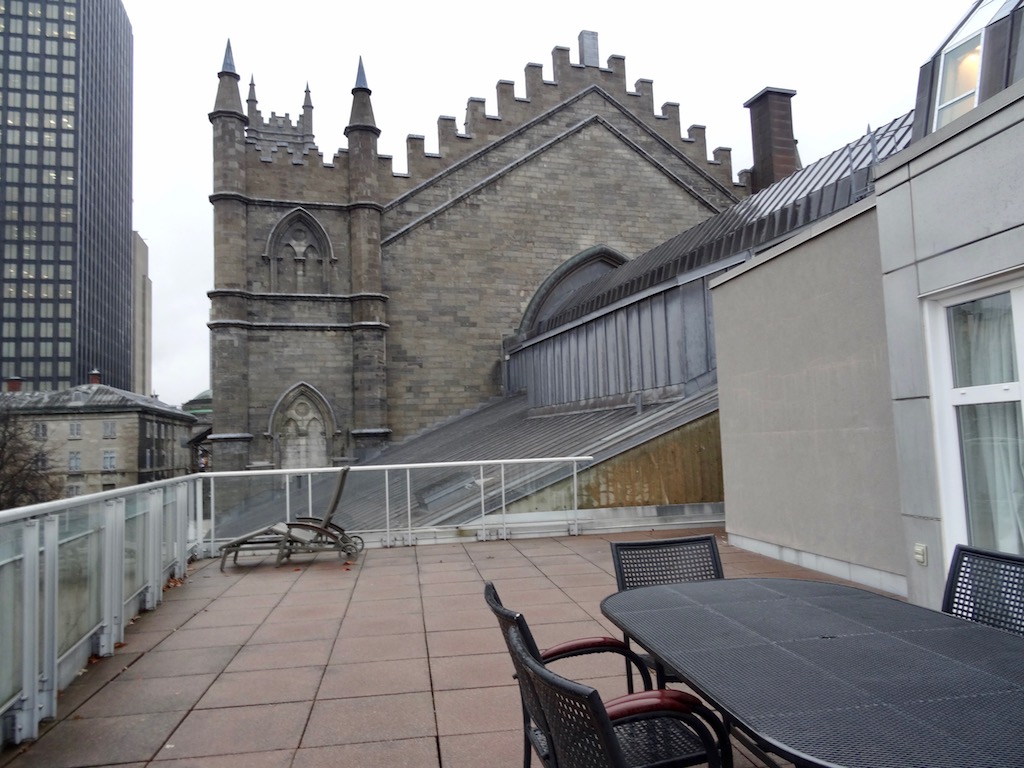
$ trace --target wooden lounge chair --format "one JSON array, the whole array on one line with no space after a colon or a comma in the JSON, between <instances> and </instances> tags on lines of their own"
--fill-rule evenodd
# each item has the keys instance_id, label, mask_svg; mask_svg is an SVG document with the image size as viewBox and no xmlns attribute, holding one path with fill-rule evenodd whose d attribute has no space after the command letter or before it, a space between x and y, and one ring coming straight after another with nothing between
<instances>
[{"instance_id":1,"label":"wooden lounge chair","mask_svg":"<svg viewBox=\"0 0 1024 768\"><path fill-rule=\"evenodd\" d=\"M294 554L313 554L328 551L336 551L341 559L355 555L363 549L364 544L361 537L348 534L343 528L332 521L341 499L349 469L345 466L339 473L335 489L323 518L299 517L293 522L281 522L247 533L221 545L221 557L220 570L223 571L228 555L233 555L232 563L236 564L240 552L264 553L276 552L276 562L278 566Z\"/></svg>"}]
</instances>

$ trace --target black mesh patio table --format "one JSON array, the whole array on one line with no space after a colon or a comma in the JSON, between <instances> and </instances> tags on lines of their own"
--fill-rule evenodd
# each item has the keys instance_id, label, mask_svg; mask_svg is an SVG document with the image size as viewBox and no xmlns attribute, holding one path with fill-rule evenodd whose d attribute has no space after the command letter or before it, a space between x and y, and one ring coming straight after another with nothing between
<instances>
[{"instance_id":1,"label":"black mesh patio table","mask_svg":"<svg viewBox=\"0 0 1024 768\"><path fill-rule=\"evenodd\" d=\"M761 747L801 766L843 766L849 768L966 768L1024 766L1024 637L845 585L786 579L730 579L639 588L611 595L601 603L604 615L709 701Z\"/></svg>"}]
</instances>

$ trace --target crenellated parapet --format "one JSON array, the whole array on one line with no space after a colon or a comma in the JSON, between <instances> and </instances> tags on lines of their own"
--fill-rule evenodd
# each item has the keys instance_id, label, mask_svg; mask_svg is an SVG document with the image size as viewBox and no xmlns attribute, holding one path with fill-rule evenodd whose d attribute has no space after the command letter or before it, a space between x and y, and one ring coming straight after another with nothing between
<instances>
[{"instance_id":1,"label":"crenellated parapet","mask_svg":"<svg viewBox=\"0 0 1024 768\"><path fill-rule=\"evenodd\" d=\"M302 114L293 122L289 113L282 115L272 112L268 119L264 119L258 105L255 88L255 81L251 77L247 102L248 126L246 132L246 144L255 147L263 161L271 162L276 154L283 152L287 154L293 164L302 164L304 158L312 153L316 156L318 152L314 137L312 116L313 108L308 83L306 88Z\"/></svg>"},{"instance_id":2,"label":"crenellated parapet","mask_svg":"<svg viewBox=\"0 0 1024 768\"><path fill-rule=\"evenodd\" d=\"M585 31L579 35L579 63L571 62L569 48L560 45L552 50L552 79L545 79L541 63L527 63L524 72L523 95L516 95L516 84L509 79L496 82L496 114L488 114L484 97L469 97L462 123L454 116L441 115L437 120L437 152L428 152L424 136L409 134L406 141L407 173L394 174L391 157L381 156L376 164L380 192L388 199L412 190L469 157L550 114L585 91L597 89L692 164L694 168L720 186L726 195L743 196L746 192L744 184L735 181L730 148L720 146L709 152L704 125L695 124L683 129L678 102L666 102L655 110L652 79L637 79L631 89L626 83L625 57L612 54L602 66L598 58L597 33ZM246 146L254 149L261 163L285 164L316 169L338 167L347 168L352 156L350 149L339 149L332 160L321 155L314 140L311 97L307 85L302 114L293 120L290 114L273 113L266 119L258 108L254 82L250 81L247 108Z\"/></svg>"},{"instance_id":3,"label":"crenellated parapet","mask_svg":"<svg viewBox=\"0 0 1024 768\"><path fill-rule=\"evenodd\" d=\"M727 189L739 186L734 182L730 148L719 147L708 157L704 125L692 125L682 134L679 103L669 102L663 104L659 114L654 111L653 80L639 78L631 91L626 85L625 58L619 55L610 56L605 67L598 64L597 33L585 31L580 34L579 64L571 62L569 48L558 46L552 52L552 80L544 79L542 64L530 63L525 67L524 97L516 96L514 82L507 80L499 80L496 87L497 116L486 114L484 98L473 97L468 100L462 131L453 116L443 116L438 119L438 153L425 152L423 136L410 135L407 140L407 156L410 184L414 186L540 117L587 89L598 88Z\"/></svg>"}]
</instances>

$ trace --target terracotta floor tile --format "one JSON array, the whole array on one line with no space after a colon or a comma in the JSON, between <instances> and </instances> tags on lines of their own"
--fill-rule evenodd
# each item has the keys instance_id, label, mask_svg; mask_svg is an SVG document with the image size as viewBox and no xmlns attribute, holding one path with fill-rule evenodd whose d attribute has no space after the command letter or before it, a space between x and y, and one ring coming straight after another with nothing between
<instances>
[{"instance_id":1,"label":"terracotta floor tile","mask_svg":"<svg viewBox=\"0 0 1024 768\"><path fill-rule=\"evenodd\" d=\"M280 669L321 665L326 665L330 657L334 643L333 639L314 640L278 643L270 643L254 645L250 644L242 648L226 668L227 673L257 670Z\"/></svg>"},{"instance_id":2,"label":"terracotta floor tile","mask_svg":"<svg viewBox=\"0 0 1024 768\"><path fill-rule=\"evenodd\" d=\"M372 636L341 638L336 642L329 662L331 665L349 663L427 657L425 635L421 633L402 635L393 635L381 637Z\"/></svg>"},{"instance_id":3,"label":"terracotta floor tile","mask_svg":"<svg viewBox=\"0 0 1024 768\"><path fill-rule=\"evenodd\" d=\"M483 766L516 766L522 764L523 744L523 734L521 726L518 730L473 734L440 736L439 743L443 768L479 768ZM538 758L534 754L531 765L540 766Z\"/></svg>"},{"instance_id":4,"label":"terracotta floor tile","mask_svg":"<svg viewBox=\"0 0 1024 768\"><path fill-rule=\"evenodd\" d=\"M266 623L257 628L248 642L248 645L267 643L276 643L322 639L335 639L341 624L341 618L312 620L292 623L288 622Z\"/></svg>"},{"instance_id":5,"label":"terracotta floor tile","mask_svg":"<svg viewBox=\"0 0 1024 768\"><path fill-rule=\"evenodd\" d=\"M318 700L313 706L302 742L302 747L311 747L425 737L433 737L435 733L434 707L430 694L425 692L343 699Z\"/></svg>"},{"instance_id":6,"label":"terracotta floor tile","mask_svg":"<svg viewBox=\"0 0 1024 768\"><path fill-rule=\"evenodd\" d=\"M316 697L320 699L361 697L427 691L431 690L430 667L426 658L414 658L331 665L326 668Z\"/></svg>"},{"instance_id":7,"label":"terracotta floor tile","mask_svg":"<svg viewBox=\"0 0 1024 768\"><path fill-rule=\"evenodd\" d=\"M136 679L141 678L152 679L212 673L219 673L224 670L243 646L216 646L208 648L195 648L179 650L164 650L160 647L145 654L120 674L120 679Z\"/></svg>"},{"instance_id":8,"label":"terracotta floor tile","mask_svg":"<svg viewBox=\"0 0 1024 768\"><path fill-rule=\"evenodd\" d=\"M304 748L297 750L291 768L338 768L342 766L351 766L355 768L362 766L407 766L411 768L438 768L437 746L433 738L411 738L396 740L391 739L375 742L336 745L323 747Z\"/></svg>"},{"instance_id":9,"label":"terracotta floor tile","mask_svg":"<svg viewBox=\"0 0 1024 768\"><path fill-rule=\"evenodd\" d=\"M431 632L427 632L427 641L430 657L453 656L460 656L464 654L474 654L507 652L507 648L496 623L492 627L473 629Z\"/></svg>"},{"instance_id":10,"label":"terracotta floor tile","mask_svg":"<svg viewBox=\"0 0 1024 768\"><path fill-rule=\"evenodd\" d=\"M196 709L208 709L294 702L307 702L314 698L323 674L324 666L222 673L197 703Z\"/></svg>"},{"instance_id":11,"label":"terracotta floor tile","mask_svg":"<svg viewBox=\"0 0 1024 768\"><path fill-rule=\"evenodd\" d=\"M189 714L168 740L168 746L159 753L157 760L162 760L213 755L235 755L241 753L297 749L311 708L311 701L299 702L205 710L196 710Z\"/></svg>"},{"instance_id":12,"label":"terracotta floor tile","mask_svg":"<svg viewBox=\"0 0 1024 768\"><path fill-rule=\"evenodd\" d=\"M424 616L418 611L413 613L405 614L399 613L367 616L355 618L348 618L343 622L338 634L339 638L423 632Z\"/></svg>"},{"instance_id":13,"label":"terracotta floor tile","mask_svg":"<svg viewBox=\"0 0 1024 768\"><path fill-rule=\"evenodd\" d=\"M512 684L507 686L446 691L438 691L435 695L438 735L471 734L505 731L522 725L521 700L518 685Z\"/></svg>"},{"instance_id":14,"label":"terracotta floor tile","mask_svg":"<svg viewBox=\"0 0 1024 768\"><path fill-rule=\"evenodd\" d=\"M430 658L431 679L435 690L452 690L485 687L497 687L514 683L513 678L514 668L508 650L502 653L482 654L466 654L458 656L440 657Z\"/></svg>"},{"instance_id":15,"label":"terracotta floor tile","mask_svg":"<svg viewBox=\"0 0 1024 768\"><path fill-rule=\"evenodd\" d=\"M97 766L136 761L147 761L162 751L162 747L184 716L183 712L158 713L64 721L26 748L25 752L9 763L7 768L77 768L81 766Z\"/></svg>"},{"instance_id":16,"label":"terracotta floor tile","mask_svg":"<svg viewBox=\"0 0 1024 768\"><path fill-rule=\"evenodd\" d=\"M91 718L179 711L184 713L191 709L204 694L216 678L215 674L203 674L165 678L133 679L119 679L111 681L74 712L76 718Z\"/></svg>"}]
</instances>

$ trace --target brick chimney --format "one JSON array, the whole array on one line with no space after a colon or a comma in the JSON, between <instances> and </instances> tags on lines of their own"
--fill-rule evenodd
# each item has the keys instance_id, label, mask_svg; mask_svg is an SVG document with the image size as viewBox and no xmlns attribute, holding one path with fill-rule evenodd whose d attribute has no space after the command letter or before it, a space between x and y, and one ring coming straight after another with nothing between
<instances>
[{"instance_id":1,"label":"brick chimney","mask_svg":"<svg viewBox=\"0 0 1024 768\"><path fill-rule=\"evenodd\" d=\"M801 168L793 131L791 99L797 91L770 87L764 89L744 104L750 111L754 165L751 171L750 190L753 194L790 175Z\"/></svg>"},{"instance_id":2,"label":"brick chimney","mask_svg":"<svg viewBox=\"0 0 1024 768\"><path fill-rule=\"evenodd\" d=\"M7 379L6 382L6 391L11 393L20 392L22 389L22 378L15 376Z\"/></svg>"},{"instance_id":3,"label":"brick chimney","mask_svg":"<svg viewBox=\"0 0 1024 768\"><path fill-rule=\"evenodd\" d=\"M88 377L88 384L101 384L101 374L98 369L94 368L89 372Z\"/></svg>"}]
</instances>

